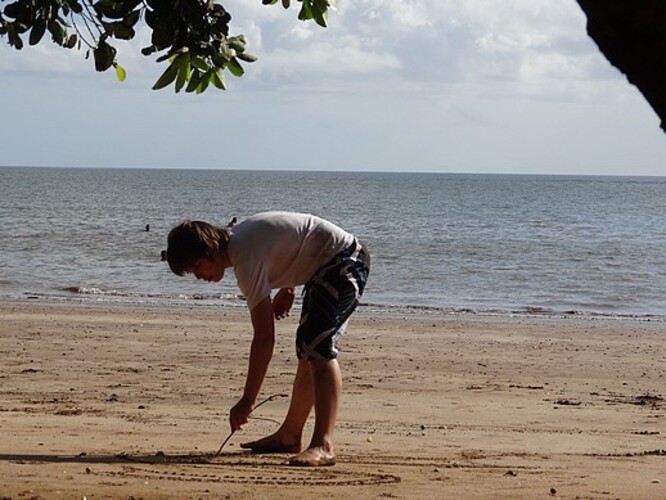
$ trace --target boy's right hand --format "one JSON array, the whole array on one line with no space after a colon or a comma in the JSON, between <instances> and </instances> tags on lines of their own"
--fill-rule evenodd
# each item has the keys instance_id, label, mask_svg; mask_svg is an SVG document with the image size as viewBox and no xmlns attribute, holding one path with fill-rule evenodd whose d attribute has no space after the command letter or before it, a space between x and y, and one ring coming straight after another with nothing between
<instances>
[{"instance_id":1,"label":"boy's right hand","mask_svg":"<svg viewBox=\"0 0 666 500\"><path fill-rule=\"evenodd\" d=\"M249 416L253 409L253 404L248 398L242 397L234 406L230 411L229 420L232 432L239 430L244 424L248 422Z\"/></svg>"},{"instance_id":2,"label":"boy's right hand","mask_svg":"<svg viewBox=\"0 0 666 500\"><path fill-rule=\"evenodd\" d=\"M295 297L295 288L283 288L278 291L272 301L274 318L279 320L289 316L292 308Z\"/></svg>"}]
</instances>

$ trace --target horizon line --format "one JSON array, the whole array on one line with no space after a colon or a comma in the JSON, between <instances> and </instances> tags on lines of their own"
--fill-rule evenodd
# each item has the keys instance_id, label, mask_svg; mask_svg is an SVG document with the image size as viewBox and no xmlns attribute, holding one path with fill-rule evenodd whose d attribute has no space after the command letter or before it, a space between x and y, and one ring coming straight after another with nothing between
<instances>
[{"instance_id":1,"label":"horizon line","mask_svg":"<svg viewBox=\"0 0 666 500\"><path fill-rule=\"evenodd\" d=\"M377 174L410 174L443 175L478 175L555 177L617 177L634 178L665 178L666 174L628 174L606 173L554 173L510 171L506 172L484 171L453 171L431 170L372 170L362 169L358 170L352 169L296 169L274 168L259 168L189 167L121 166L70 166L48 165L0 165L0 169L51 169L126 170L181 171L190 171L271 172L296 173L300 172L315 173L340 173Z\"/></svg>"}]
</instances>

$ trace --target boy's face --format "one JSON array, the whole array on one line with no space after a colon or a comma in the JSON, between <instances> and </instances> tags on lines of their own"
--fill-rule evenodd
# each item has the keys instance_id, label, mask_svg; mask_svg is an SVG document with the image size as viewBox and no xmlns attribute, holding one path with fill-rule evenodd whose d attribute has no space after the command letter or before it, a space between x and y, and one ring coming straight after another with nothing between
<instances>
[{"instance_id":1,"label":"boy's face","mask_svg":"<svg viewBox=\"0 0 666 500\"><path fill-rule=\"evenodd\" d=\"M198 279L210 282L218 282L224 277L224 267L221 262L218 261L217 253L215 257L205 257L201 259L191 268L190 272Z\"/></svg>"}]
</instances>

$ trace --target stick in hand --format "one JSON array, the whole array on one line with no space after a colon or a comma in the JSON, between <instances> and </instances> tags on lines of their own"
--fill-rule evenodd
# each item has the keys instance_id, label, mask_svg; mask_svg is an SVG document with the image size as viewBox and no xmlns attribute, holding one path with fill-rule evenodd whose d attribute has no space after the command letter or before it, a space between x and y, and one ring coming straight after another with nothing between
<instances>
[{"instance_id":1,"label":"stick in hand","mask_svg":"<svg viewBox=\"0 0 666 500\"><path fill-rule=\"evenodd\" d=\"M286 397L286 394L274 394L263 400L254 407L253 411L262 405L277 398L282 397ZM225 446L231 438L234 435L235 431L231 431L229 435L227 436L214 456L215 457L219 456Z\"/></svg>"}]
</instances>

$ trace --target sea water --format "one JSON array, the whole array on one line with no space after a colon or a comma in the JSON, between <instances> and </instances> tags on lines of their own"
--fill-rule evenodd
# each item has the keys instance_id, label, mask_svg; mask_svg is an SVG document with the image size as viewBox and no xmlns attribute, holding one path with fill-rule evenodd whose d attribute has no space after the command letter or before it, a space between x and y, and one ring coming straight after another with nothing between
<instances>
[{"instance_id":1,"label":"sea water","mask_svg":"<svg viewBox=\"0 0 666 500\"><path fill-rule=\"evenodd\" d=\"M287 210L309 212L331 220L361 238L371 248L373 267L362 307L405 311L502 314L574 314L666 318L666 178L323 172L45 168L0 168L0 298L15 299L121 301L149 303L244 306L231 271L220 283L212 284L174 275L160 258L170 228L184 218L201 219L223 224L265 210Z\"/></svg>"}]
</instances>

